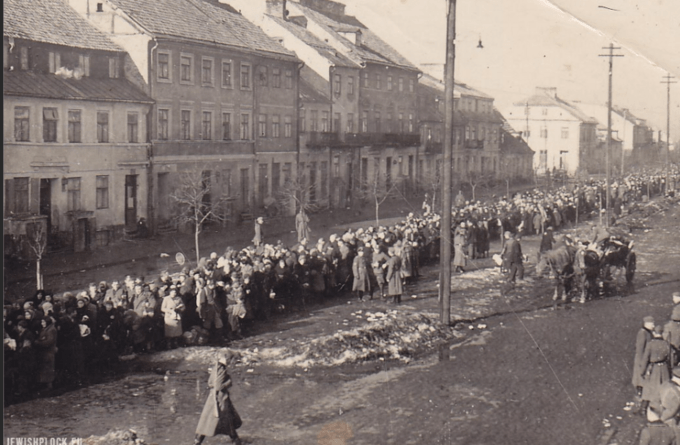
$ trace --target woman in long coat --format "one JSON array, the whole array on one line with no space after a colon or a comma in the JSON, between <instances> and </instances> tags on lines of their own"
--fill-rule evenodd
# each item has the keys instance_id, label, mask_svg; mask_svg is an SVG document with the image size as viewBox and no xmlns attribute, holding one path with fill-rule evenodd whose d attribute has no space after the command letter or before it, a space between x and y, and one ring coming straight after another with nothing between
<instances>
[{"instance_id":1,"label":"woman in long coat","mask_svg":"<svg viewBox=\"0 0 680 445\"><path fill-rule=\"evenodd\" d=\"M164 316L164 332L168 347L173 348L177 346L177 342L181 338L183 333L182 324L182 313L184 309L184 304L182 300L178 295L175 286L172 286L169 291L169 294L162 299L161 311Z\"/></svg>"},{"instance_id":2,"label":"woman in long coat","mask_svg":"<svg viewBox=\"0 0 680 445\"><path fill-rule=\"evenodd\" d=\"M464 222L458 227L457 227L454 233L454 258L453 263L456 272L464 272L463 267L467 266L466 265L465 247L467 238L467 232L465 228L465 223Z\"/></svg>"},{"instance_id":3,"label":"woman in long coat","mask_svg":"<svg viewBox=\"0 0 680 445\"><path fill-rule=\"evenodd\" d=\"M41 320L42 328L38 337L34 342L38 355L38 382L44 384L47 389L51 389L55 378L55 361L57 349L57 331L52 319L49 315Z\"/></svg>"},{"instance_id":4,"label":"woman in long coat","mask_svg":"<svg viewBox=\"0 0 680 445\"><path fill-rule=\"evenodd\" d=\"M194 444L201 445L206 436L212 437L218 434L228 435L234 444L240 445L241 441L236 430L241 427L242 421L231 401L228 390L232 386L232 382L227 370L227 365L232 362L233 356L231 352L228 352L219 358L212 371L209 381L209 393L196 429L196 434Z\"/></svg>"},{"instance_id":5,"label":"woman in long coat","mask_svg":"<svg viewBox=\"0 0 680 445\"><path fill-rule=\"evenodd\" d=\"M369 293L370 295L371 289L370 276L367 268L366 259L364 256L364 250L362 246L358 250L357 255L354 259L352 264L353 280L353 285L352 290L357 293L357 296L362 302L364 293Z\"/></svg>"},{"instance_id":6,"label":"woman in long coat","mask_svg":"<svg viewBox=\"0 0 680 445\"><path fill-rule=\"evenodd\" d=\"M401 303L401 297L403 290L401 269L402 264L400 256L396 252L393 247L388 250L390 257L387 263L387 268L386 277L388 284L388 296L393 296L393 303Z\"/></svg>"},{"instance_id":7,"label":"woman in long coat","mask_svg":"<svg viewBox=\"0 0 680 445\"><path fill-rule=\"evenodd\" d=\"M643 380L643 387L641 399L643 409L649 405L657 407L660 406L660 387L670 379L670 344L662 338L663 330L662 326L657 325L652 334L652 339L647 343L642 360L644 372L642 376Z\"/></svg>"}]
</instances>

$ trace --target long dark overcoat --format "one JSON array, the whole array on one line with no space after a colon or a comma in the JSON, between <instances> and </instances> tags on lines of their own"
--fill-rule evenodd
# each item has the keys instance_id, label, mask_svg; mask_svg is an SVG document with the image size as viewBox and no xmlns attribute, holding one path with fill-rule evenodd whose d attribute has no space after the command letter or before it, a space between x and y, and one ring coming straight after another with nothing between
<instances>
[{"instance_id":1,"label":"long dark overcoat","mask_svg":"<svg viewBox=\"0 0 680 445\"><path fill-rule=\"evenodd\" d=\"M367 268L366 259L364 256L358 255L354 258L352 266L353 278L353 284L352 291L370 292L371 290L370 276Z\"/></svg>"},{"instance_id":2,"label":"long dark overcoat","mask_svg":"<svg viewBox=\"0 0 680 445\"><path fill-rule=\"evenodd\" d=\"M388 290L387 294L390 296L401 295L403 292L402 280L402 276L401 272L402 266L401 258L397 256L391 256L387 264L388 265L387 269L386 278L388 282Z\"/></svg>"},{"instance_id":3,"label":"long dark overcoat","mask_svg":"<svg viewBox=\"0 0 680 445\"><path fill-rule=\"evenodd\" d=\"M196 429L196 434L210 437L220 434L228 435L233 438L237 436L236 430L242 425L242 421L239 415L235 409L230 399L228 389L232 383L226 367L223 363L217 363L213 368L209 382L209 393Z\"/></svg>"}]
</instances>

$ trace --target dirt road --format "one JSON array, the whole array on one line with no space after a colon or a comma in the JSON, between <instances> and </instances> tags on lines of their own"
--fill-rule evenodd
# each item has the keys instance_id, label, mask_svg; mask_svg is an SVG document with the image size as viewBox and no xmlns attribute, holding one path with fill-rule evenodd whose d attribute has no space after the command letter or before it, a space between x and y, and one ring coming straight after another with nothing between
<instances>
[{"instance_id":1,"label":"dirt road","mask_svg":"<svg viewBox=\"0 0 680 445\"><path fill-rule=\"evenodd\" d=\"M680 207L645 221L647 229L634 231L638 261L635 289L584 304L572 303L554 311L551 307L549 281L531 279L514 289L503 289L495 272L474 270L454 280L453 312L459 319L476 319L470 323L459 323L460 340L449 346L450 360L441 360L436 352L412 357L410 361L382 360L336 366L282 367L275 360L256 366L238 366L234 371L233 401L245 421L239 434L250 444L498 444L635 444L643 419L624 409L634 396L630 380L635 336L643 317L651 314L661 324L670 316L671 292L680 289L680 239L677 235ZM198 351L186 351L157 356L169 361L147 359L146 368L158 368L158 372L135 372L112 381L49 398L14 405L5 409L5 437L49 436L104 436L108 431L133 428L149 443L189 444L206 395L206 363ZM327 305L316 309L310 316L293 316L279 321L276 329L264 330L233 347L260 352L274 344L286 344L353 328L362 323L352 312L385 309L382 302ZM405 303L399 311L436 311L436 285L431 274L410 290L419 297ZM230 443L227 438L213 438L206 443Z\"/></svg>"}]
</instances>

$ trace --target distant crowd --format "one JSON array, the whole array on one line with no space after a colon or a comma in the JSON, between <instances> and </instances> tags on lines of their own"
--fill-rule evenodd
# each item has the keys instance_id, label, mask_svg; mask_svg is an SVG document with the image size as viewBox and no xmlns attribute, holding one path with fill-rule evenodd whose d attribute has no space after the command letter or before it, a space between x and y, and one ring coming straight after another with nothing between
<instances>
[{"instance_id":1,"label":"distant crowd","mask_svg":"<svg viewBox=\"0 0 680 445\"><path fill-rule=\"evenodd\" d=\"M86 383L89 377L109 370L121 358L141 353L189 345L218 344L242 337L242 324L264 322L275 312L303 309L311 303L351 291L357 300L380 299L386 303L399 304L406 284L417 279L421 266L438 260L440 248L440 215L433 212L431 199L427 195L419 215L410 214L399 224L352 229L315 242L308 239L309 231L305 226L297 244L287 247L280 242L267 244L261 230L261 219L255 223L256 235L253 244L240 250L229 247L220 255L214 253L172 276L165 271L153 281L129 276L123 279L90 284L87 290L56 295L40 290L31 298L18 300L4 308L5 385L18 395L54 386ZM455 199L452 230L457 272L464 273L468 260L489 256L490 239L507 239L502 233L525 235L542 233L548 226L558 229L603 208L603 183L592 181L573 188L562 187L550 192L535 190L488 202L468 201L460 194ZM614 218L636 202L665 192L666 175L638 173L614 184L612 204ZM297 232L308 220L304 214L296 219ZM672 175L673 182L680 179L676 170Z\"/></svg>"}]
</instances>

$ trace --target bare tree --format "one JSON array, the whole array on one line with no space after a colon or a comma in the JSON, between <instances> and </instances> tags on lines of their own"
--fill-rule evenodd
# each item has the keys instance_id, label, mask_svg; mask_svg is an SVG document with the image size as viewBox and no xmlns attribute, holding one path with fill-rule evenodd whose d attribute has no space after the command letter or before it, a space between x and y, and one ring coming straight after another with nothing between
<instances>
[{"instance_id":1,"label":"bare tree","mask_svg":"<svg viewBox=\"0 0 680 445\"><path fill-rule=\"evenodd\" d=\"M28 224L26 230L26 242L33 252L36 259L36 282L37 290L43 289L44 282L43 281L43 275L41 269L41 261L46 251L47 245L47 240L46 225L39 222Z\"/></svg>"},{"instance_id":2,"label":"bare tree","mask_svg":"<svg viewBox=\"0 0 680 445\"><path fill-rule=\"evenodd\" d=\"M472 193L472 201L476 200L476 196L475 194L477 186L485 187L490 183L493 178L492 174L484 174L476 171L472 171L468 173L468 183L470 184Z\"/></svg>"},{"instance_id":3,"label":"bare tree","mask_svg":"<svg viewBox=\"0 0 680 445\"><path fill-rule=\"evenodd\" d=\"M194 235L197 264L200 259L199 242L199 236L205 223L210 220L219 221L226 219L220 210L226 201L225 197L217 197L213 196L214 190L208 174L209 171L193 170L193 171L182 173L179 179L179 185L170 196L176 205L179 212L175 218L179 225L190 224L194 227Z\"/></svg>"},{"instance_id":4,"label":"bare tree","mask_svg":"<svg viewBox=\"0 0 680 445\"><path fill-rule=\"evenodd\" d=\"M384 181L381 181L379 175L374 175L373 180L362 182L358 191L358 194L361 200L369 200L374 203L375 211L376 225L380 226L380 220L379 216L380 206L390 197L397 196L400 184L400 181L395 181L388 184Z\"/></svg>"},{"instance_id":5,"label":"bare tree","mask_svg":"<svg viewBox=\"0 0 680 445\"><path fill-rule=\"evenodd\" d=\"M311 200L314 184L308 184L304 175L300 174L294 179L287 179L284 184L275 194L275 198L280 208L294 214L301 209L307 212L313 211L315 207Z\"/></svg>"},{"instance_id":6,"label":"bare tree","mask_svg":"<svg viewBox=\"0 0 680 445\"><path fill-rule=\"evenodd\" d=\"M435 211L435 206L438 193L441 191L441 176L439 171L435 169L432 169L423 175L419 179L419 184L421 189L429 194L431 198L431 203L429 203L433 212Z\"/></svg>"}]
</instances>

